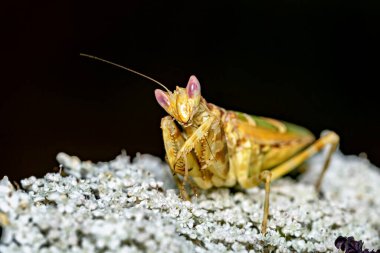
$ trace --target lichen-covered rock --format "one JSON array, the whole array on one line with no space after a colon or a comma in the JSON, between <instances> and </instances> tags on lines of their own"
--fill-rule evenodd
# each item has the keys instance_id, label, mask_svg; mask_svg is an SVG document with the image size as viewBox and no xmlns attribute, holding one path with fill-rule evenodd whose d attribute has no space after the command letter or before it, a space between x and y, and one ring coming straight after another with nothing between
<instances>
[{"instance_id":1,"label":"lichen-covered rock","mask_svg":"<svg viewBox=\"0 0 380 253\"><path fill-rule=\"evenodd\" d=\"M264 195L263 189L256 188L245 191L239 191L227 189L215 189L201 193L190 202L183 201L179 198L167 166L159 159L150 155L139 155L131 162L129 156L122 154L112 161L95 164L89 161L82 162L79 158L60 153L57 158L64 169L65 177L58 173L49 173L43 178L30 177L21 181L22 189L16 190L5 176L0 182L0 213L4 224L0 244L0 252L218 252L261 252L265 249L269 252L331 252L335 250L334 241L338 236L353 236L364 241L366 248L380 248L380 171L364 159L336 154L323 182L322 189L324 197L320 198L310 182L314 182L320 167L322 156L317 156L308 163L309 171L297 181L288 178L280 179L272 184L269 227L266 235L262 236L260 232Z\"/></svg>"}]
</instances>

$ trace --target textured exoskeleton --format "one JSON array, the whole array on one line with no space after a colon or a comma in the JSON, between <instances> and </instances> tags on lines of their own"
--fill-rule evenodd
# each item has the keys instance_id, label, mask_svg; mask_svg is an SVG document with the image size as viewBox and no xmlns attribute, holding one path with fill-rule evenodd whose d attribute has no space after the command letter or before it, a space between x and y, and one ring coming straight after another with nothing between
<instances>
[{"instance_id":1,"label":"textured exoskeleton","mask_svg":"<svg viewBox=\"0 0 380 253\"><path fill-rule=\"evenodd\" d=\"M161 125L166 153L166 158L178 184L183 199L189 199L185 186L187 182L193 187L193 181L199 188L206 189L213 187L230 187L238 185L245 189L258 186L261 182L265 183L265 196L262 226L262 234L266 232L269 209L270 182L286 174L329 144L330 148L315 186L318 191L332 155L336 149L339 142L339 136L333 132L328 132L317 140L307 129L290 123L269 118L261 117L224 109L206 101L201 95L201 86L196 76L191 76L185 88L177 87L174 92L169 91L164 85L150 77L131 69L98 57L86 54L80 55L107 63L134 73L150 80L163 87L167 91L155 90L155 95L158 103L170 114L162 119Z\"/></svg>"},{"instance_id":2,"label":"textured exoskeleton","mask_svg":"<svg viewBox=\"0 0 380 253\"><path fill-rule=\"evenodd\" d=\"M286 122L264 117L254 116L234 111L227 110L207 102L201 95L201 86L196 76L191 76L185 89L178 86L174 92L164 91L157 89L155 95L158 102L167 112L169 116L164 117L161 122L167 162L176 178L183 198L188 199L188 194L185 187L186 182L193 183L204 190L213 187L231 187L237 184L244 188L255 187L264 181L266 191L262 232L266 233L267 220L269 209L269 200L270 182L282 176L292 170L327 145L331 145L319 178L316 183L316 188L319 189L323 176L328 166L332 154L335 150L339 142L339 136L333 132L329 132L316 141L312 133L305 128Z\"/></svg>"}]
</instances>

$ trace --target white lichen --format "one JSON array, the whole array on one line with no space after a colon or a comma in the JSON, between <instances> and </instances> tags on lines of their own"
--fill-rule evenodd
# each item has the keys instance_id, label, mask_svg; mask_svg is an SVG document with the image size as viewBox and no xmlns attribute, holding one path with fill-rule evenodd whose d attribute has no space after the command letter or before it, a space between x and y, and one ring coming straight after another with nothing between
<instances>
[{"instance_id":1,"label":"white lichen","mask_svg":"<svg viewBox=\"0 0 380 253\"><path fill-rule=\"evenodd\" d=\"M158 158L148 155L138 155L132 163L129 157L123 153L114 160L109 162L93 163L89 161L82 162L79 158L60 153L56 158L63 168L64 176L59 173L47 173L44 178L31 177L21 181L22 189L17 190L5 176L0 182L0 213L10 222L3 229L0 244L0 252L218 252L328 252L335 251L334 241L339 235L351 236L364 241L366 248L380 248L380 172L365 159L335 154L322 186L323 198L319 197L312 185L320 169L322 155L317 156L308 163L309 171L298 180L284 178L272 183L270 201L270 216L268 232L264 237L260 232L260 228L263 209L264 191L260 188L254 188L246 191L226 189L215 189L202 192L190 202L183 201L179 198L168 167Z\"/></svg>"}]
</instances>

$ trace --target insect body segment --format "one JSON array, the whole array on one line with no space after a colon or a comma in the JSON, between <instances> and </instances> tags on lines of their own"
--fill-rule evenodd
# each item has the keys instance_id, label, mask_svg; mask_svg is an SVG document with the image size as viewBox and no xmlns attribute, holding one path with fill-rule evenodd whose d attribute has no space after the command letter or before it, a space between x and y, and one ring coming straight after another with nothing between
<instances>
[{"instance_id":1,"label":"insect body segment","mask_svg":"<svg viewBox=\"0 0 380 253\"><path fill-rule=\"evenodd\" d=\"M199 82L195 76L191 76L186 89L178 87L174 92L165 92L159 89L155 90L155 95L158 102L179 124L184 125L191 125L193 117L198 108L201 96L200 95L200 86Z\"/></svg>"},{"instance_id":2,"label":"insect body segment","mask_svg":"<svg viewBox=\"0 0 380 253\"><path fill-rule=\"evenodd\" d=\"M332 144L316 186L318 190L323 176L327 168L332 154L335 150L339 141L339 137L335 133L331 132L315 142L315 138L310 131L302 127L289 123L273 119L255 116L233 111L229 111L207 102L200 94L200 84L195 76L191 76L185 89L177 87L173 94L159 90L155 91L157 102L171 115L162 119L161 125L165 147L167 160L174 174L183 176L180 184L181 195L185 198L189 197L184 186L188 182L193 182L202 189L208 189L212 187L231 187L237 184L246 189L257 186L264 181L266 194L264 205L264 214L261 232L265 233L269 209L269 200L270 182L282 176L292 170L327 145Z\"/></svg>"}]
</instances>

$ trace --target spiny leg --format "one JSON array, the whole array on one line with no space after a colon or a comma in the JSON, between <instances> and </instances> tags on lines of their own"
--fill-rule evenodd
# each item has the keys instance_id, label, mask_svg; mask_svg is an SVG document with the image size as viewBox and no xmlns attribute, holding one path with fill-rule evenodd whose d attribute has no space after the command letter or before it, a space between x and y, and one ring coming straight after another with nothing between
<instances>
[{"instance_id":1,"label":"spiny leg","mask_svg":"<svg viewBox=\"0 0 380 253\"><path fill-rule=\"evenodd\" d=\"M185 154L178 160L176 159L178 151L185 143L185 139L180 130L170 116L168 116L161 119L161 127L163 132L163 136L164 144L166 152L166 160L170 167L174 175L175 181L180 191L182 198L189 201L189 195L186 190L186 183L190 183L190 187L193 187L190 182L189 177L201 177L202 175L200 171L198 163L195 157L192 152ZM184 178L181 180L178 174Z\"/></svg>"},{"instance_id":2,"label":"spiny leg","mask_svg":"<svg viewBox=\"0 0 380 253\"><path fill-rule=\"evenodd\" d=\"M320 151L328 145L332 145L330 149L325 160L322 170L318 179L315 186L317 191L319 191L322 180L324 175L327 170L329 163L331 159L332 155L336 149L339 142L339 136L334 132L330 131L312 144L304 150L299 153L293 157L279 165L275 167L271 170L272 176L272 181L276 179L281 177L297 167L302 163Z\"/></svg>"},{"instance_id":3,"label":"spiny leg","mask_svg":"<svg viewBox=\"0 0 380 253\"><path fill-rule=\"evenodd\" d=\"M215 116L211 115L210 117L203 122L201 126L199 126L195 132L190 136L186 139L185 143L180 147L180 149L177 154L173 164L175 165L180 158L189 153L194 148L195 144L199 142L208 132L215 120Z\"/></svg>"},{"instance_id":4,"label":"spiny leg","mask_svg":"<svg viewBox=\"0 0 380 253\"><path fill-rule=\"evenodd\" d=\"M263 171L262 171L259 176L259 179L265 183L265 194L264 207L262 223L261 231L264 236L266 234L267 226L269 211L269 200L270 190L271 176L271 172L267 170Z\"/></svg>"}]
</instances>

